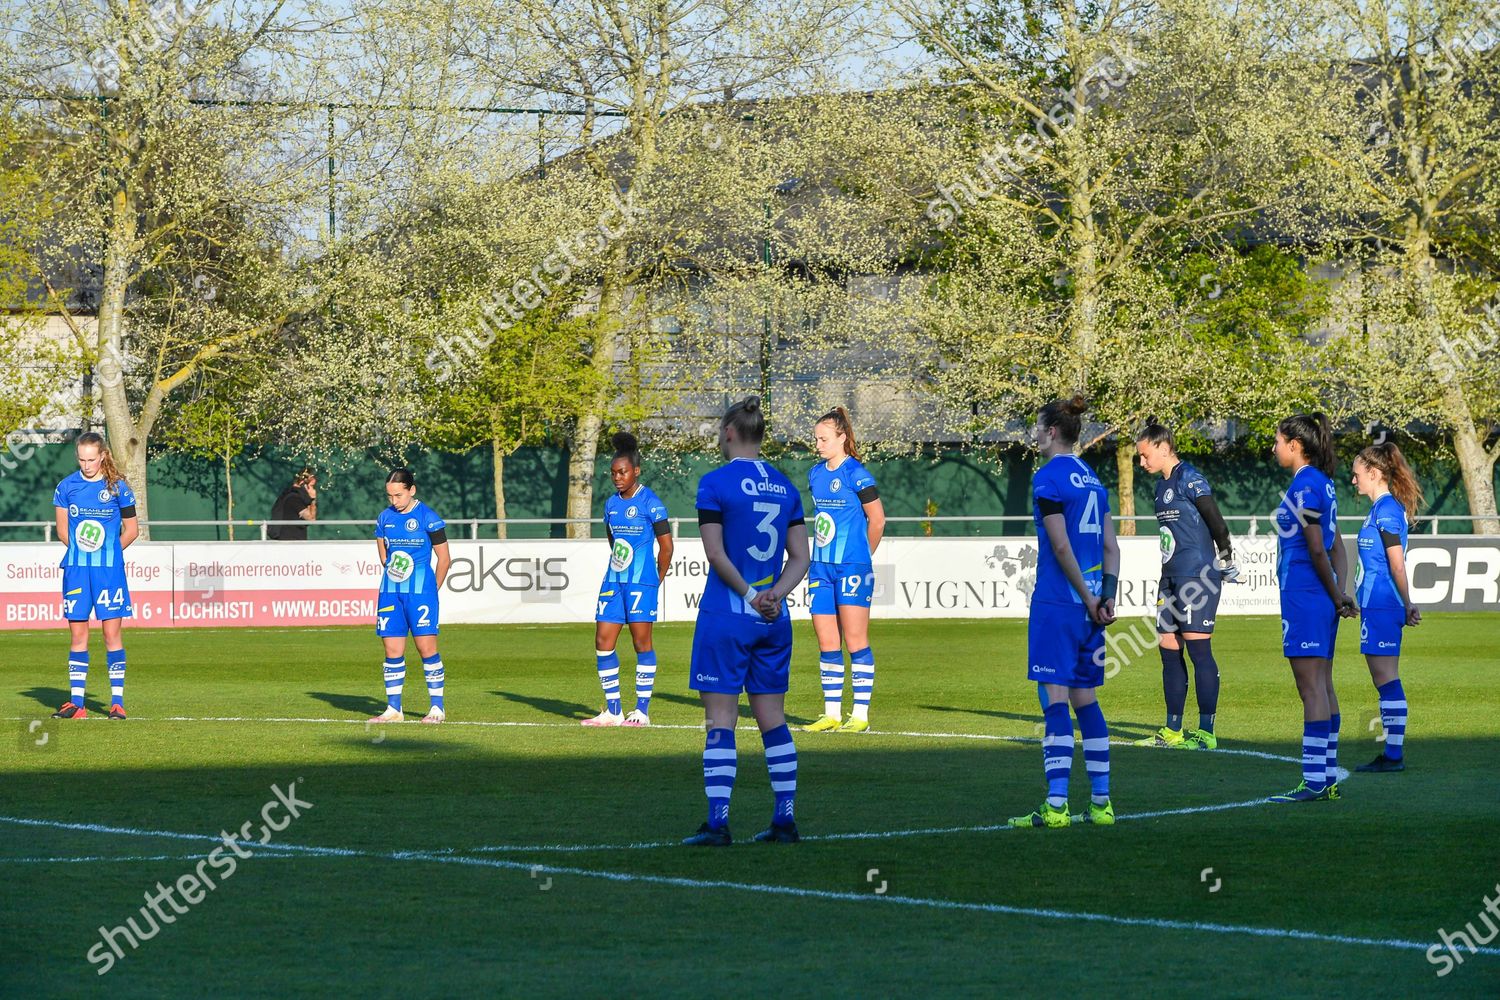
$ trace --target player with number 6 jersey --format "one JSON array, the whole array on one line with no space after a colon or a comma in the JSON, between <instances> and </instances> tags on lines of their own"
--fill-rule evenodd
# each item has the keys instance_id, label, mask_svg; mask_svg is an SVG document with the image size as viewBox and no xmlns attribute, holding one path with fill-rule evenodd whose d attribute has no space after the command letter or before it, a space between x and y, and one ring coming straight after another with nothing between
<instances>
[{"instance_id":1,"label":"player with number 6 jersey","mask_svg":"<svg viewBox=\"0 0 1500 1000\"><path fill-rule=\"evenodd\" d=\"M376 629L385 649L384 674L387 708L369 721L383 723L404 721L402 698L406 668L406 637L410 633L422 661L431 706L422 723L445 722L445 670L436 645L439 628L439 592L451 565L444 520L417 497L413 473L405 468L392 471L385 484L389 506L378 515L375 534L382 572L376 607Z\"/></svg>"},{"instance_id":2,"label":"player with number 6 jersey","mask_svg":"<svg viewBox=\"0 0 1500 1000\"><path fill-rule=\"evenodd\" d=\"M869 712L875 677L875 659L867 636L874 589L873 555L882 538L886 518L874 478L861 463L850 416L841 405L820 418L814 428L815 447L821 460L808 471L808 482L816 512L814 518L812 564L809 576L810 611L820 650L820 677L824 698L823 716L804 727L804 731L864 732L869 728ZM853 709L848 721L842 721L842 696L844 684L844 648L848 648L853 684Z\"/></svg>"},{"instance_id":3,"label":"player with number 6 jersey","mask_svg":"<svg viewBox=\"0 0 1500 1000\"><path fill-rule=\"evenodd\" d=\"M596 668L607 704L599 714L581 722L589 727L614 726L641 727L650 725L649 711L657 665L652 632L658 615L660 582L666 575L674 549L667 508L656 494L640 482L641 462L637 439L624 431L612 437L615 453L609 470L616 492L604 502L605 532L610 545L610 558L596 604ZM628 624L637 660L635 690L637 703L630 713L623 715L620 682L620 661L616 651L619 633Z\"/></svg>"},{"instance_id":4,"label":"player with number 6 jersey","mask_svg":"<svg viewBox=\"0 0 1500 1000\"><path fill-rule=\"evenodd\" d=\"M693 846L728 846L731 842L728 820L730 798L737 773L736 727L740 691L746 691L762 737L774 801L771 825L754 837L759 842L792 843L799 839L794 814L797 780L797 752L783 712L792 652L792 630L785 598L804 578L810 558L801 494L786 476L759 457L766 426L758 399L752 397L732 406L721 421L720 448L728 462L701 477L696 500L700 532L710 568L694 630L689 685L699 693L705 709L706 740L703 756L703 780L708 803L708 820L683 843Z\"/></svg>"},{"instance_id":5,"label":"player with number 6 jersey","mask_svg":"<svg viewBox=\"0 0 1500 1000\"><path fill-rule=\"evenodd\" d=\"M133 615L122 552L138 537L135 495L119 472L102 435L87 431L76 439L76 458L80 468L59 483L53 496L58 540L66 547L62 560L62 609L70 631L69 675L70 699L52 714L55 719L86 719L85 692L89 661L89 617L98 618L104 640L111 695L108 719L125 720L123 697L126 657L121 632L122 620Z\"/></svg>"}]
</instances>

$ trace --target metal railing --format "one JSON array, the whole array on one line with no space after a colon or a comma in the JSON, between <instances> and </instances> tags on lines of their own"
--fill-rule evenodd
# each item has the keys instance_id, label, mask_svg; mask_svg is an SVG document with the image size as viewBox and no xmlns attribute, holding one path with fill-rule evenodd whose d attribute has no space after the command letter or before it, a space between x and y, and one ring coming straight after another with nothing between
<instances>
[{"instance_id":1,"label":"metal railing","mask_svg":"<svg viewBox=\"0 0 1500 1000\"><path fill-rule=\"evenodd\" d=\"M260 541L271 541L268 530L275 525L309 528L372 528L375 519L287 520L235 519L144 519L143 525L153 528L199 528L204 529L251 528ZM470 540L480 540L482 527L513 526L532 531L545 527L545 532L521 537L551 537L553 527L581 524L602 528L601 519L555 518L456 518L445 521L452 536L457 528ZM893 535L937 534L930 530L932 526L967 524L1029 527L1034 521L1030 515L935 515L931 516L890 516L886 525L919 525L922 531L893 533ZM1466 523L1473 519L1467 515L1433 515L1418 518L1413 533L1419 529L1433 535L1441 534L1441 523L1446 521L1462 527L1454 533L1470 534ZM1266 515L1228 515L1223 518L1227 524L1245 526L1238 533L1253 536L1272 530L1273 517ZM0 521L0 532L37 530L44 542L54 541L55 522L40 521ZM669 518L674 536L681 536L685 527L696 531L696 518ZM1155 523L1155 515L1112 516L1117 524L1126 521ZM1344 524L1363 523L1363 515L1349 515L1337 519ZM985 536L985 532L945 532L943 536ZM1031 534L1031 531L1002 531L994 534Z\"/></svg>"}]
</instances>

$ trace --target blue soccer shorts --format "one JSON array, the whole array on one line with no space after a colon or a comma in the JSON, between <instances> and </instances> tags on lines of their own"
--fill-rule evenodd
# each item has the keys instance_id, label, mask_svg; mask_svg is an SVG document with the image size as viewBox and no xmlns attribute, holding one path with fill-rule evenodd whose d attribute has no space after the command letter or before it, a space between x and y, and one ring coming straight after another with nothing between
<instances>
[{"instance_id":1,"label":"blue soccer shorts","mask_svg":"<svg viewBox=\"0 0 1500 1000\"><path fill-rule=\"evenodd\" d=\"M437 635L439 631L439 603L436 591L407 593L380 593L377 600L376 629L378 637L404 637L409 633L413 636Z\"/></svg>"},{"instance_id":2,"label":"blue soccer shorts","mask_svg":"<svg viewBox=\"0 0 1500 1000\"><path fill-rule=\"evenodd\" d=\"M811 615L835 615L839 606L870 608L873 600L874 580L872 565L867 563L839 563L813 562L810 567L808 580Z\"/></svg>"},{"instance_id":3,"label":"blue soccer shorts","mask_svg":"<svg viewBox=\"0 0 1500 1000\"><path fill-rule=\"evenodd\" d=\"M623 624L639 622L656 622L658 614L658 586L606 582L601 587L596 604L596 621Z\"/></svg>"},{"instance_id":4,"label":"blue soccer shorts","mask_svg":"<svg viewBox=\"0 0 1500 1000\"><path fill-rule=\"evenodd\" d=\"M1028 621L1028 680L1074 688L1096 688L1104 684L1105 628L1092 622L1082 604L1057 604L1033 602Z\"/></svg>"},{"instance_id":5,"label":"blue soccer shorts","mask_svg":"<svg viewBox=\"0 0 1500 1000\"><path fill-rule=\"evenodd\" d=\"M118 564L110 567L95 567L75 566L63 568L63 616L70 621L88 621L91 614L100 621L132 617L131 601L123 565Z\"/></svg>"},{"instance_id":6,"label":"blue soccer shorts","mask_svg":"<svg viewBox=\"0 0 1500 1000\"><path fill-rule=\"evenodd\" d=\"M784 612L774 621L768 622L756 615L700 611L695 625L690 665L690 689L702 692L734 694L783 694L788 690L792 647L792 628L789 616Z\"/></svg>"}]
</instances>

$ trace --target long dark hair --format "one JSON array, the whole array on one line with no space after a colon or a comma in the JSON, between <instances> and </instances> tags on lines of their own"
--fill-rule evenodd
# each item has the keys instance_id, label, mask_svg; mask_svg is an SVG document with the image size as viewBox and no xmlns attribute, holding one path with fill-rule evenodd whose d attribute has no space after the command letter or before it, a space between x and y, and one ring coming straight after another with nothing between
<instances>
[{"instance_id":1,"label":"long dark hair","mask_svg":"<svg viewBox=\"0 0 1500 1000\"><path fill-rule=\"evenodd\" d=\"M734 427L737 439L746 443L759 445L764 439L765 421L760 398L751 396L736 403L722 416L721 427Z\"/></svg>"},{"instance_id":2,"label":"long dark hair","mask_svg":"<svg viewBox=\"0 0 1500 1000\"><path fill-rule=\"evenodd\" d=\"M626 458L635 469L641 469L641 461L637 439L632 433L621 431L614 434L611 438L611 443L614 449L614 459Z\"/></svg>"},{"instance_id":3,"label":"long dark hair","mask_svg":"<svg viewBox=\"0 0 1500 1000\"><path fill-rule=\"evenodd\" d=\"M840 405L835 407L817 420L816 424L831 423L837 432L845 436L844 449L847 456L860 460L860 456L854 430L850 416L845 406Z\"/></svg>"},{"instance_id":4,"label":"long dark hair","mask_svg":"<svg viewBox=\"0 0 1500 1000\"><path fill-rule=\"evenodd\" d=\"M1377 470L1382 474L1393 496L1407 511L1408 519L1415 519L1424 498L1423 492L1410 465L1397 445L1388 441L1367 447L1358 454L1355 461Z\"/></svg>"},{"instance_id":5,"label":"long dark hair","mask_svg":"<svg viewBox=\"0 0 1500 1000\"><path fill-rule=\"evenodd\" d=\"M1080 436L1082 423L1081 416L1090 408L1087 399L1080 393L1075 393L1071 398L1055 400L1047 404L1040 409L1038 417L1040 424L1046 428L1055 428L1063 442L1070 445L1076 444Z\"/></svg>"},{"instance_id":6,"label":"long dark hair","mask_svg":"<svg viewBox=\"0 0 1500 1000\"><path fill-rule=\"evenodd\" d=\"M408 468L399 468L392 471L388 476L386 483L398 483L409 488L415 488L415 480L412 471Z\"/></svg>"},{"instance_id":7,"label":"long dark hair","mask_svg":"<svg viewBox=\"0 0 1500 1000\"><path fill-rule=\"evenodd\" d=\"M1277 425L1277 431L1288 441L1297 441L1301 444L1304 456L1310 464L1331 477L1336 473L1336 462L1331 423L1322 412L1308 414L1297 414L1284 419Z\"/></svg>"},{"instance_id":8,"label":"long dark hair","mask_svg":"<svg viewBox=\"0 0 1500 1000\"><path fill-rule=\"evenodd\" d=\"M1171 453L1176 454L1175 436L1170 428L1152 419L1142 428L1137 437L1137 442L1144 441L1156 446L1166 444Z\"/></svg>"}]
</instances>

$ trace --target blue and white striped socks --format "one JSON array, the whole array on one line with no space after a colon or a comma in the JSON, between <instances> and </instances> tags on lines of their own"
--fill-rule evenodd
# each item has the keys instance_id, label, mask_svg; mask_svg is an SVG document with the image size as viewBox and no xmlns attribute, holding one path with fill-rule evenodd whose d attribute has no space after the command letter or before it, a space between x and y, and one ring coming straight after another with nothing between
<instances>
[{"instance_id":1,"label":"blue and white striped socks","mask_svg":"<svg viewBox=\"0 0 1500 1000\"><path fill-rule=\"evenodd\" d=\"M608 713L618 716L621 712L621 700L619 678L619 658L613 650L596 650L596 665L603 692L606 698Z\"/></svg>"},{"instance_id":2,"label":"blue and white striped socks","mask_svg":"<svg viewBox=\"0 0 1500 1000\"><path fill-rule=\"evenodd\" d=\"M68 669L71 702L80 708L84 706L87 672L89 668L89 654L87 650L69 652Z\"/></svg>"},{"instance_id":3,"label":"blue and white striped socks","mask_svg":"<svg viewBox=\"0 0 1500 1000\"><path fill-rule=\"evenodd\" d=\"M1067 801L1069 780L1075 744L1067 700L1048 704L1044 713L1045 734L1043 740L1044 772L1048 787L1047 802L1054 807L1064 807Z\"/></svg>"},{"instance_id":4,"label":"blue and white striped socks","mask_svg":"<svg viewBox=\"0 0 1500 1000\"><path fill-rule=\"evenodd\" d=\"M853 695L853 718L867 721L875 677L875 664L872 648L866 647L860 650L850 652Z\"/></svg>"},{"instance_id":5,"label":"blue and white striped socks","mask_svg":"<svg viewBox=\"0 0 1500 1000\"><path fill-rule=\"evenodd\" d=\"M402 696L405 674L405 657L397 658L387 657L384 662L384 681L387 698L387 708L398 712L402 711Z\"/></svg>"},{"instance_id":6,"label":"blue and white striped socks","mask_svg":"<svg viewBox=\"0 0 1500 1000\"><path fill-rule=\"evenodd\" d=\"M123 696L126 667L126 651L122 648L118 650L106 650L106 663L110 686L111 700L111 706L123 707Z\"/></svg>"},{"instance_id":7,"label":"blue and white striped socks","mask_svg":"<svg viewBox=\"0 0 1500 1000\"><path fill-rule=\"evenodd\" d=\"M708 801L708 825L715 830L727 827L730 801L737 772L737 752L734 729L716 728L707 731L703 756L703 770L705 790Z\"/></svg>"},{"instance_id":8,"label":"blue and white striped socks","mask_svg":"<svg viewBox=\"0 0 1500 1000\"><path fill-rule=\"evenodd\" d=\"M635 709L644 715L649 715L649 707L653 692L657 663L656 653L652 651L637 653L637 667L635 687L637 700Z\"/></svg>"},{"instance_id":9,"label":"blue and white striped socks","mask_svg":"<svg viewBox=\"0 0 1500 1000\"><path fill-rule=\"evenodd\" d=\"M792 735L788 726L784 724L774 729L762 733L762 737L771 786L775 801L772 824L788 825L794 823L795 802L797 783L797 755Z\"/></svg>"},{"instance_id":10,"label":"blue and white striped socks","mask_svg":"<svg viewBox=\"0 0 1500 1000\"><path fill-rule=\"evenodd\" d=\"M1101 806L1108 801L1110 776L1109 739L1107 724L1101 708L1097 701L1074 709L1082 737L1086 769L1090 780L1092 800Z\"/></svg>"},{"instance_id":11,"label":"blue and white striped socks","mask_svg":"<svg viewBox=\"0 0 1500 1000\"><path fill-rule=\"evenodd\" d=\"M431 707L440 712L444 711L444 695L445 673L441 658L437 653L430 657L424 657L422 661Z\"/></svg>"},{"instance_id":12,"label":"blue and white striped socks","mask_svg":"<svg viewBox=\"0 0 1500 1000\"><path fill-rule=\"evenodd\" d=\"M1338 781L1337 755L1341 717L1339 713L1331 713L1329 720L1329 730L1325 766L1325 782L1332 784Z\"/></svg>"},{"instance_id":13,"label":"blue and white striped socks","mask_svg":"<svg viewBox=\"0 0 1500 1000\"><path fill-rule=\"evenodd\" d=\"M820 677L824 700L824 715L836 719L842 719L842 702L845 672L844 661L842 650L824 651L820 653Z\"/></svg>"},{"instance_id":14,"label":"blue and white striped socks","mask_svg":"<svg viewBox=\"0 0 1500 1000\"><path fill-rule=\"evenodd\" d=\"M1384 753L1387 758L1394 760L1403 760L1408 707L1401 680L1398 678L1377 687L1379 706L1383 726L1385 730Z\"/></svg>"},{"instance_id":15,"label":"blue and white striped socks","mask_svg":"<svg viewBox=\"0 0 1500 1000\"><path fill-rule=\"evenodd\" d=\"M1326 773L1327 751L1330 727L1329 720L1304 721L1303 751L1303 780L1311 791L1321 791L1327 784Z\"/></svg>"}]
</instances>

